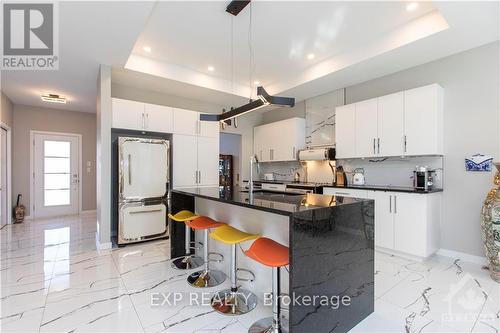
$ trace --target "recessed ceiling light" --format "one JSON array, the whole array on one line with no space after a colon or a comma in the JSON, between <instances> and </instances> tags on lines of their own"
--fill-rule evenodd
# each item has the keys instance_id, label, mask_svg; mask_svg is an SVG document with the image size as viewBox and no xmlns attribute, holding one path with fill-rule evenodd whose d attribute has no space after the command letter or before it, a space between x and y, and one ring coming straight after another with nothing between
<instances>
[{"instance_id":1,"label":"recessed ceiling light","mask_svg":"<svg viewBox=\"0 0 500 333\"><path fill-rule=\"evenodd\" d=\"M216 69L212 66L208 66L207 70L208 68L208 71L212 72Z\"/></svg>"},{"instance_id":2,"label":"recessed ceiling light","mask_svg":"<svg viewBox=\"0 0 500 333\"><path fill-rule=\"evenodd\" d=\"M260 81L254 81L254 85L260 85Z\"/></svg>"},{"instance_id":3,"label":"recessed ceiling light","mask_svg":"<svg viewBox=\"0 0 500 333\"><path fill-rule=\"evenodd\" d=\"M42 94L41 97L42 101L54 103L66 104L66 98L57 94Z\"/></svg>"},{"instance_id":4,"label":"recessed ceiling light","mask_svg":"<svg viewBox=\"0 0 500 333\"><path fill-rule=\"evenodd\" d=\"M413 11L417 9L418 7L418 3L416 2L412 2L408 4L407 3L406 10L409 11Z\"/></svg>"},{"instance_id":5,"label":"recessed ceiling light","mask_svg":"<svg viewBox=\"0 0 500 333\"><path fill-rule=\"evenodd\" d=\"M144 46L143 49L145 52L150 53L152 50L150 46Z\"/></svg>"},{"instance_id":6,"label":"recessed ceiling light","mask_svg":"<svg viewBox=\"0 0 500 333\"><path fill-rule=\"evenodd\" d=\"M311 60L315 58L315 54L311 53L310 53L307 55L307 59Z\"/></svg>"}]
</instances>

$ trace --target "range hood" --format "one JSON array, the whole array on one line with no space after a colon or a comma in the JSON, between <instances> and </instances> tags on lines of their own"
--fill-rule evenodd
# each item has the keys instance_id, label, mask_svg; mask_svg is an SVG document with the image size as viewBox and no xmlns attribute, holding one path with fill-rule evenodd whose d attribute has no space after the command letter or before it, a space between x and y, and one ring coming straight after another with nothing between
<instances>
[{"instance_id":1,"label":"range hood","mask_svg":"<svg viewBox=\"0 0 500 333\"><path fill-rule=\"evenodd\" d=\"M226 121L267 106L288 107L293 107L295 104L295 98L286 97L274 96L269 95L261 85L257 89L257 99L252 101L247 104L218 115L208 114L200 114L200 120L209 121Z\"/></svg>"},{"instance_id":2,"label":"range hood","mask_svg":"<svg viewBox=\"0 0 500 333\"><path fill-rule=\"evenodd\" d=\"M335 160L335 154L336 156L335 148L316 148L303 150L299 151L299 160L302 161L320 161Z\"/></svg>"}]
</instances>

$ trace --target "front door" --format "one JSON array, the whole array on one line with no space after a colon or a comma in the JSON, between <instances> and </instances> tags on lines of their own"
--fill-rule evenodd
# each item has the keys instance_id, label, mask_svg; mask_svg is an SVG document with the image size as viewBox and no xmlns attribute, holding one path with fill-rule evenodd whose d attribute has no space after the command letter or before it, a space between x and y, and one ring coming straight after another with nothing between
<instances>
[{"instance_id":1,"label":"front door","mask_svg":"<svg viewBox=\"0 0 500 333\"><path fill-rule=\"evenodd\" d=\"M0 128L0 228L8 223L8 209L7 198L10 193L8 193L7 172L7 132L4 128Z\"/></svg>"},{"instance_id":2,"label":"front door","mask_svg":"<svg viewBox=\"0 0 500 333\"><path fill-rule=\"evenodd\" d=\"M34 214L37 218L54 216L78 214L79 210L79 141L79 136L38 133L34 133L34 150L33 154L34 160L33 169L34 181L33 179L34 209Z\"/></svg>"}]
</instances>

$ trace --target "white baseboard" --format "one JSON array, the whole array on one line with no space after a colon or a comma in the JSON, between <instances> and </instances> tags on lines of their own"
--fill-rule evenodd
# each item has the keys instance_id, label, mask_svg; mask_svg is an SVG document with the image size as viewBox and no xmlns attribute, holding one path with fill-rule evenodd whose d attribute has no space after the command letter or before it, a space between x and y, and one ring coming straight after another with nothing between
<instances>
[{"instance_id":1,"label":"white baseboard","mask_svg":"<svg viewBox=\"0 0 500 333\"><path fill-rule=\"evenodd\" d=\"M80 215L94 215L96 214L96 210L82 210L80 213Z\"/></svg>"},{"instance_id":2,"label":"white baseboard","mask_svg":"<svg viewBox=\"0 0 500 333\"><path fill-rule=\"evenodd\" d=\"M444 249L439 249L436 254L441 256L453 258L462 260L463 261L470 262L482 265L487 265L488 261L486 257L482 256L477 256L457 251L450 250Z\"/></svg>"},{"instance_id":3,"label":"white baseboard","mask_svg":"<svg viewBox=\"0 0 500 333\"><path fill-rule=\"evenodd\" d=\"M99 250L104 250L111 249L112 247L112 243L110 242L101 243L99 240L97 231L96 233L96 248Z\"/></svg>"}]
</instances>

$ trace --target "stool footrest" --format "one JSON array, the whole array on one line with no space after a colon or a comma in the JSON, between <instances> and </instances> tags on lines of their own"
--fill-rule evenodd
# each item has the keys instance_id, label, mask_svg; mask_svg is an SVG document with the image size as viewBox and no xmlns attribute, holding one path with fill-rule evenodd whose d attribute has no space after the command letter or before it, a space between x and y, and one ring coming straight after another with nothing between
<instances>
[{"instance_id":1,"label":"stool footrest","mask_svg":"<svg viewBox=\"0 0 500 333\"><path fill-rule=\"evenodd\" d=\"M208 261L211 262L215 262L219 263L223 262L224 258L223 254L215 252L210 252L208 253L209 257ZM210 256L218 256L218 258L217 259L213 258L210 258Z\"/></svg>"},{"instance_id":2,"label":"stool footrest","mask_svg":"<svg viewBox=\"0 0 500 333\"><path fill-rule=\"evenodd\" d=\"M236 269L237 279L239 281L243 281L254 282L255 280L255 274L251 271L247 269L242 268L238 268ZM238 272L244 272L250 274L251 277L249 278L242 278L238 277Z\"/></svg>"}]
</instances>

